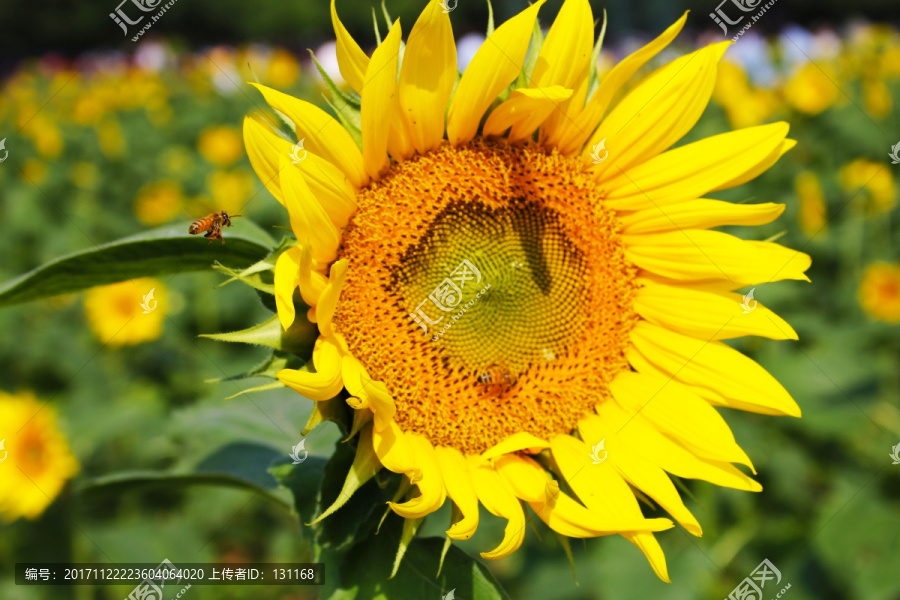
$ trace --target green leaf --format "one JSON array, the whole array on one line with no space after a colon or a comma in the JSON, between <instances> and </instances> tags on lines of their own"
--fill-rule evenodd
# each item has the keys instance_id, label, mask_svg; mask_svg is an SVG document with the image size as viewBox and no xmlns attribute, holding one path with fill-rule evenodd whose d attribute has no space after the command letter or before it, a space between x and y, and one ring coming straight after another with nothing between
<instances>
[{"instance_id":1,"label":"green leaf","mask_svg":"<svg viewBox=\"0 0 900 600\"><path fill-rule=\"evenodd\" d=\"M315 516L319 491L325 471L326 459L317 457L310 457L299 465L295 465L286 458L269 468L269 472L280 484L291 492L294 500L294 508L299 517L302 524L310 522Z\"/></svg>"},{"instance_id":2,"label":"green leaf","mask_svg":"<svg viewBox=\"0 0 900 600\"><path fill-rule=\"evenodd\" d=\"M181 487L200 485L211 485L247 489L262 493L271 499L285 506L291 506L286 494L278 492L279 482L267 470L277 460L283 458L285 454L265 445L245 442L235 442L221 447L203 459L190 472L144 471L131 471L112 474L91 479L81 485L79 489L81 493L108 493L119 494L130 489L146 486Z\"/></svg>"},{"instance_id":3,"label":"green leaf","mask_svg":"<svg viewBox=\"0 0 900 600\"><path fill-rule=\"evenodd\" d=\"M456 600L503 600L509 598L486 567L457 547L452 545L447 552L441 568L441 558L445 542L440 538L413 539L394 578L387 580L401 539L404 520L392 512L379 534L370 536L354 545L344 558L326 555L329 566L335 565L321 596L324 600L402 600L410 598L441 598L453 590Z\"/></svg>"},{"instance_id":4,"label":"green leaf","mask_svg":"<svg viewBox=\"0 0 900 600\"><path fill-rule=\"evenodd\" d=\"M225 231L226 244L215 241L211 243L203 237L190 236L187 232L189 223L167 226L55 259L23 275L0 286L0 307L83 290L91 287L119 282L134 278L155 276L207 269L216 261L237 268L244 268L262 259L271 252L275 242L265 232L248 220L237 220L234 227Z\"/></svg>"}]
</instances>

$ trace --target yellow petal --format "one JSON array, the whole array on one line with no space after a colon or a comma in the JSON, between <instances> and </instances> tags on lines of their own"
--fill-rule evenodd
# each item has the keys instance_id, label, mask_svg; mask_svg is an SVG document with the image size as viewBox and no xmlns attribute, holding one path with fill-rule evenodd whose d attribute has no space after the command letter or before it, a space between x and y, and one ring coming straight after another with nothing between
<instances>
[{"instance_id":1,"label":"yellow petal","mask_svg":"<svg viewBox=\"0 0 900 600\"><path fill-rule=\"evenodd\" d=\"M728 339L749 335L755 335L777 340L798 338L791 326L777 315L760 303L753 301L753 310L747 312L742 306L742 294L716 293L692 289L688 287L665 285L644 280L644 285L638 289L634 302L635 311L645 319L672 330L700 339Z\"/></svg>"},{"instance_id":2,"label":"yellow petal","mask_svg":"<svg viewBox=\"0 0 900 600\"><path fill-rule=\"evenodd\" d=\"M574 88L588 75L593 44L593 36L594 22L590 5L588 0L566 0L549 30L542 44L531 75L532 87L559 86Z\"/></svg>"},{"instance_id":3,"label":"yellow petal","mask_svg":"<svg viewBox=\"0 0 900 600\"><path fill-rule=\"evenodd\" d=\"M560 10L543 42L534 66L529 84L530 88L544 88L558 86L572 90L581 87L586 95L593 44L594 19L588 0L566 0ZM582 109L584 95L579 102L570 102L566 98L557 103L558 109L550 113L547 118L541 120L541 126L549 131L555 129L559 123L570 120L569 115Z\"/></svg>"},{"instance_id":4,"label":"yellow petal","mask_svg":"<svg viewBox=\"0 0 900 600\"><path fill-rule=\"evenodd\" d=\"M450 447L437 447L434 452L442 474L447 493L459 509L463 516L461 520L453 524L446 532L448 537L457 540L466 540L473 536L479 524L479 509L473 481L465 459L459 451Z\"/></svg>"},{"instance_id":5,"label":"yellow petal","mask_svg":"<svg viewBox=\"0 0 900 600\"><path fill-rule=\"evenodd\" d=\"M584 504L592 511L610 515L611 517L626 520L638 520L643 518L639 505L632 491L612 464L592 465L590 457L590 448L580 440L567 435L559 435L551 441L553 455L567 481ZM623 536L634 544L644 553L657 575L665 581L669 582L664 554L652 534L648 532L623 532ZM591 471L582 474L587 468Z\"/></svg>"},{"instance_id":6,"label":"yellow petal","mask_svg":"<svg viewBox=\"0 0 900 600\"><path fill-rule=\"evenodd\" d=\"M312 361L315 368L315 372L301 370L285 369L279 371L275 374L281 382L309 399L319 401L331 399L339 393L343 387L341 372L341 357L338 347L331 341L323 337L318 337L314 347Z\"/></svg>"},{"instance_id":7,"label":"yellow petal","mask_svg":"<svg viewBox=\"0 0 900 600\"><path fill-rule=\"evenodd\" d=\"M715 191L735 187L753 179L770 168L783 155L797 144L796 140L790 139L784 139L776 149L772 151L768 157L753 168L738 176L721 184L710 191Z\"/></svg>"},{"instance_id":8,"label":"yellow petal","mask_svg":"<svg viewBox=\"0 0 900 600\"><path fill-rule=\"evenodd\" d=\"M332 0L330 9L332 22L336 38L336 50L339 68L342 76L357 92L361 91L364 85L365 75L369 59L340 21L335 6L335 0Z\"/></svg>"},{"instance_id":9,"label":"yellow petal","mask_svg":"<svg viewBox=\"0 0 900 600\"><path fill-rule=\"evenodd\" d=\"M558 482L549 479L546 471L534 460L525 456L509 454L495 460L495 468L511 487L517 497L529 503L535 513L555 531L565 536L580 538L594 537L627 531L657 531L671 528L673 524L667 519L644 519L642 515L635 517L619 518L602 511L591 510L579 504L573 499L560 491Z\"/></svg>"},{"instance_id":10,"label":"yellow petal","mask_svg":"<svg viewBox=\"0 0 900 600\"><path fill-rule=\"evenodd\" d=\"M383 466L393 472L407 475L411 482L415 483L420 479L421 475L412 445L406 435L395 422L390 421L387 427L380 430L377 426L373 428L373 446L378 457Z\"/></svg>"},{"instance_id":11,"label":"yellow petal","mask_svg":"<svg viewBox=\"0 0 900 600\"><path fill-rule=\"evenodd\" d=\"M366 387L371 380L362 364L353 356L348 354L343 356L342 367L342 375L344 386L349 394L357 400L355 408L364 408L368 406L368 395ZM348 399L348 404L350 403L350 399Z\"/></svg>"},{"instance_id":12,"label":"yellow petal","mask_svg":"<svg viewBox=\"0 0 900 600\"><path fill-rule=\"evenodd\" d=\"M305 244L301 247L298 276L298 285L300 289L302 298L306 304L312 307L317 305L324 289L328 282L328 278L324 274L317 271L312 258L312 250L310 244ZM297 254L292 254L290 258L295 258Z\"/></svg>"},{"instance_id":13,"label":"yellow petal","mask_svg":"<svg viewBox=\"0 0 900 600\"><path fill-rule=\"evenodd\" d=\"M318 303L315 307L315 320L322 335L331 338L334 334L332 319L336 309L340 293L349 264L349 259L343 259L336 262L331 266L330 277L322 293Z\"/></svg>"},{"instance_id":14,"label":"yellow petal","mask_svg":"<svg viewBox=\"0 0 900 600\"><path fill-rule=\"evenodd\" d=\"M345 174L337 167L326 160L310 152L303 161L293 166L302 172L313 195L337 227L345 227L356 210L356 191L350 183Z\"/></svg>"},{"instance_id":15,"label":"yellow petal","mask_svg":"<svg viewBox=\"0 0 900 600\"><path fill-rule=\"evenodd\" d=\"M781 146L788 132L788 123L781 122L742 129L714 136L670 150L625 171L617 167L604 174L601 185L606 192L607 205L617 210L635 210L648 208L655 205L664 207L682 201L695 199L754 170L758 165L770 159L772 153Z\"/></svg>"},{"instance_id":16,"label":"yellow petal","mask_svg":"<svg viewBox=\"0 0 900 600\"><path fill-rule=\"evenodd\" d=\"M614 429L610 425L593 414L580 420L578 426L580 435L588 446L593 447L602 440L608 452L608 459L628 482L651 497L694 536L702 536L702 529L693 514L687 509L673 483L662 469L633 452L627 445L620 443Z\"/></svg>"},{"instance_id":17,"label":"yellow petal","mask_svg":"<svg viewBox=\"0 0 900 600\"><path fill-rule=\"evenodd\" d=\"M379 174L389 163L387 151L389 135L397 99L397 68L401 37L401 29L399 20L394 23L389 34L373 54L366 71L365 84L361 92L361 120L363 147L363 157L366 170L372 178L377 178Z\"/></svg>"},{"instance_id":18,"label":"yellow petal","mask_svg":"<svg viewBox=\"0 0 900 600\"><path fill-rule=\"evenodd\" d=\"M447 132L449 141L455 145L465 144L475 136L482 116L494 100L518 75L522 67L530 41L537 12L545 0L538 1L497 28L480 47L462 75L450 105L447 121Z\"/></svg>"},{"instance_id":19,"label":"yellow petal","mask_svg":"<svg viewBox=\"0 0 900 600\"><path fill-rule=\"evenodd\" d=\"M738 445L729 427L718 412L689 388L680 383L658 375L629 372L622 372L610 383L610 390L617 403L631 414L639 413L657 429L701 457L720 462L742 463L753 469L750 459Z\"/></svg>"},{"instance_id":20,"label":"yellow petal","mask_svg":"<svg viewBox=\"0 0 900 600\"><path fill-rule=\"evenodd\" d=\"M720 486L749 491L760 491L762 488L757 482L729 463L706 460L697 456L656 429L641 413L632 414L624 410L616 402L605 402L597 407L598 417L608 423L617 432L618 440L632 452L678 477L704 480Z\"/></svg>"},{"instance_id":21,"label":"yellow petal","mask_svg":"<svg viewBox=\"0 0 900 600\"><path fill-rule=\"evenodd\" d=\"M282 157L282 167L280 172L281 186L284 196L285 206L288 211L293 232L300 243L310 246L313 260L321 264L327 264L336 258L340 240L340 232L313 194L302 172L295 168L290 168L287 157Z\"/></svg>"},{"instance_id":22,"label":"yellow petal","mask_svg":"<svg viewBox=\"0 0 900 600\"><path fill-rule=\"evenodd\" d=\"M443 10L439 0L431 0L419 17L408 38L400 75L399 92L402 113L407 122L413 145L418 152L423 153L439 146L444 136L444 117L449 99L457 78L457 52L448 13Z\"/></svg>"},{"instance_id":23,"label":"yellow petal","mask_svg":"<svg viewBox=\"0 0 900 600\"><path fill-rule=\"evenodd\" d=\"M508 453L523 451L531 453L537 453L544 449L549 448L548 442L526 432L518 432L507 437L497 444L485 451L481 456L485 459L492 459Z\"/></svg>"},{"instance_id":24,"label":"yellow petal","mask_svg":"<svg viewBox=\"0 0 900 600\"><path fill-rule=\"evenodd\" d=\"M279 175L280 162L279 157L286 154L290 154L292 146L290 142L276 134L269 128L253 117L245 116L243 126L243 133L246 150L252 166L260 180L271 194L282 204L284 204Z\"/></svg>"},{"instance_id":25,"label":"yellow petal","mask_svg":"<svg viewBox=\"0 0 900 600\"><path fill-rule=\"evenodd\" d=\"M693 128L709 101L716 81L717 64L730 42L720 42L681 57L658 69L622 100L603 121L588 143L583 153L586 157L592 150L593 145L605 139L605 146L613 160L601 162L592 167L598 178L609 172L617 176L620 168L625 171L663 152Z\"/></svg>"},{"instance_id":26,"label":"yellow petal","mask_svg":"<svg viewBox=\"0 0 900 600\"><path fill-rule=\"evenodd\" d=\"M512 92L509 99L502 103L492 111L484 126L483 132L485 136L502 135L508 128L513 127L508 139L513 142L530 138L533 133L553 111L559 111L562 103L572 96L572 90L557 86L547 88L517 89Z\"/></svg>"},{"instance_id":27,"label":"yellow petal","mask_svg":"<svg viewBox=\"0 0 900 600\"><path fill-rule=\"evenodd\" d=\"M417 464L421 470L421 478L415 483L420 495L402 504L390 502L388 504L395 513L407 519L415 519L422 518L434 512L442 506L446 498L446 494L440 468L437 462L434 449L430 442L422 436L417 434L408 434L407 437L417 460Z\"/></svg>"},{"instance_id":28,"label":"yellow petal","mask_svg":"<svg viewBox=\"0 0 900 600\"><path fill-rule=\"evenodd\" d=\"M542 503L547 501L547 485L550 481L549 474L537 462L530 458L516 454L506 454L494 460L494 466L497 471L510 485L517 497L529 503Z\"/></svg>"},{"instance_id":29,"label":"yellow petal","mask_svg":"<svg viewBox=\"0 0 900 600\"><path fill-rule=\"evenodd\" d=\"M647 322L639 322L632 331L630 338L634 346L626 353L630 363L638 372L645 373L657 372L689 386L699 395L714 404L763 414L800 416L800 409L782 385L756 362L721 342L708 342L688 337Z\"/></svg>"},{"instance_id":30,"label":"yellow petal","mask_svg":"<svg viewBox=\"0 0 900 600\"><path fill-rule=\"evenodd\" d=\"M673 232L629 236L622 236L626 246L626 255L633 264L652 273L677 281L697 281L718 280L729 283L733 289L759 283L789 279L809 281L804 273L812 263L809 255L772 243L746 241L731 235L720 232L703 230L680 230Z\"/></svg>"},{"instance_id":31,"label":"yellow petal","mask_svg":"<svg viewBox=\"0 0 900 600\"><path fill-rule=\"evenodd\" d=\"M274 272L274 287L277 312L283 329L288 330L295 318L295 309L293 299L293 295L298 285L301 249L300 247L292 247L281 253L276 261Z\"/></svg>"},{"instance_id":32,"label":"yellow petal","mask_svg":"<svg viewBox=\"0 0 900 600\"><path fill-rule=\"evenodd\" d=\"M679 203L669 206L653 206L646 209L617 215L622 224L624 233L629 234L653 233L686 229L707 229L727 225L760 225L768 223L779 217L784 211L786 205L773 203L753 204L738 204L708 199L698 199Z\"/></svg>"},{"instance_id":33,"label":"yellow petal","mask_svg":"<svg viewBox=\"0 0 900 600\"><path fill-rule=\"evenodd\" d=\"M313 104L296 98L259 84L252 83L263 95L267 103L273 108L286 115L295 124L297 139L304 140L305 148L341 169L356 188L360 188L369 183L361 154L354 140L338 121Z\"/></svg>"},{"instance_id":34,"label":"yellow petal","mask_svg":"<svg viewBox=\"0 0 900 600\"><path fill-rule=\"evenodd\" d=\"M565 120L559 128L548 137L547 144L558 147L560 151L568 156L581 149L596 128L613 98L627 80L651 59L667 46L678 34L684 26L688 14L686 11L681 18L655 39L621 61L604 77L599 86L584 108L573 121Z\"/></svg>"},{"instance_id":35,"label":"yellow petal","mask_svg":"<svg viewBox=\"0 0 900 600\"><path fill-rule=\"evenodd\" d=\"M525 527L525 517L523 509L515 495L508 485L492 467L479 457L475 456L467 457L472 478L477 495L481 502L489 512L508 521L506 525L502 542L493 550L489 552L482 552L481 556L486 559L496 559L503 558L511 554L520 547L524 539Z\"/></svg>"},{"instance_id":36,"label":"yellow petal","mask_svg":"<svg viewBox=\"0 0 900 600\"><path fill-rule=\"evenodd\" d=\"M366 384L366 388L370 402L370 407L374 413L376 431L382 430L393 424L393 417L396 412L396 406L392 397L386 387L382 382L374 380L369 380Z\"/></svg>"},{"instance_id":37,"label":"yellow petal","mask_svg":"<svg viewBox=\"0 0 900 600\"><path fill-rule=\"evenodd\" d=\"M287 168L297 168L302 171L312 192L334 223L340 227L345 227L356 208L356 191L341 170L326 160L304 149L303 159L300 163L287 165ZM268 190L280 203L284 204L283 195L280 185L280 169L285 165L280 158L293 154L293 145L270 128L253 118L245 116L244 125L244 137L248 155L255 171Z\"/></svg>"},{"instance_id":38,"label":"yellow petal","mask_svg":"<svg viewBox=\"0 0 900 600\"><path fill-rule=\"evenodd\" d=\"M353 462L348 472L340 493L331 506L315 519L310 525L314 524L328 517L344 505L360 487L373 477L382 466L374 450L372 439L373 432L371 425L362 428L358 442L357 451Z\"/></svg>"}]
</instances>

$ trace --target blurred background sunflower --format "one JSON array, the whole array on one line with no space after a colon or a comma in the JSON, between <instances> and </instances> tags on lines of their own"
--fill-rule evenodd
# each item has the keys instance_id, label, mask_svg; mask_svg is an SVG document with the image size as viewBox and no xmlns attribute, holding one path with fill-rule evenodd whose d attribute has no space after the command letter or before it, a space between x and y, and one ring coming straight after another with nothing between
<instances>
[{"instance_id":1,"label":"blurred background sunflower","mask_svg":"<svg viewBox=\"0 0 900 600\"><path fill-rule=\"evenodd\" d=\"M725 598L766 557L777 566L790 589L784 598L900 599L899 471L887 455L900 441L900 306L900 251L896 243L897 165L889 153L900 137L900 36L894 4L881 0L848 3L779 0L732 45L720 60L712 100L679 146L728 130L787 121L797 146L764 174L715 198L739 204L784 203L784 216L760 227L724 227L726 233L754 241L770 240L811 255L810 283L780 282L756 287L754 298L792 324L799 342L749 338L725 341L769 371L804 409L801 421L726 411L735 438L753 462L763 494L748 494L686 479L673 479L685 505L702 525L703 538L671 532L659 537L672 584L654 578L623 537L568 544L539 523L528 527L519 551L486 567L512 598L621 599ZM273 481L248 469L244 474L269 493L196 486L99 489L97 477L130 470L183 474L233 469L286 455L303 437L311 405L287 389L222 401L260 381L221 381L267 353L196 338L200 334L244 329L268 317L276 307L264 293L222 283L228 277L206 271L105 286L2 309L0 355L0 478L0 597L18 600L73 598L122 599L130 587L26 588L12 584L12 564L29 560L118 561L311 560L308 530L285 507ZM322 69L346 93L354 89L339 70L328 2L251 4L180 0L135 44L109 17L116 4L52 2L0 4L0 141L1 280L5 282L56 257L162 226L185 231L189 222L214 210L241 211L277 240L289 225L282 206L256 175L241 142L242 117L267 108L249 82L257 82L330 110L327 85L306 49L313 49ZM681 36L639 71L620 97L661 64L737 34L737 25L725 35L709 14L734 4L615 0L590 3L595 19L607 11L608 27L596 62L600 78L691 9ZM488 3L459 0L449 14L462 71L485 40ZM337 3L344 25L368 55L389 32L380 2ZM192 587L191 596L293 600L318 597L319 589L262 587ZM477 534L459 545L473 557L503 539L504 522L483 513ZM311 460L331 456L343 433L327 423L305 437ZM408 33L426 2L397 0L385 6ZM418 537L443 536L453 515L447 505L419 528ZM527 7L518 0L494 0L493 17L498 26ZM355 531L329 526L325 563ZM343 468L329 477L336 498L354 456L338 444ZM540 10L540 29L546 35L563 2L551 0ZM362 583L354 592L329 589L324 597L378 597ZM424 587L415 596L439 598L450 590ZM141 305L152 288L158 308L146 314ZM359 564L378 563L372 555L353 555ZM341 511L362 511L354 498Z\"/></svg>"}]
</instances>

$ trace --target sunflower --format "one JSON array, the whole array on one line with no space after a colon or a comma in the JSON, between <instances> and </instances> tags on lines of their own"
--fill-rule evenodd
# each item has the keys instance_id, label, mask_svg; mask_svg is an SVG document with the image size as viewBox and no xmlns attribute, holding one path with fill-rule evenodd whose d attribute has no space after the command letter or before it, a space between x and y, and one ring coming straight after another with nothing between
<instances>
[{"instance_id":1,"label":"sunflower","mask_svg":"<svg viewBox=\"0 0 900 600\"><path fill-rule=\"evenodd\" d=\"M0 391L0 519L10 522L22 517L30 519L38 518L61 491L67 481L79 471L78 461L73 455L66 439L59 429L54 408L39 402L31 393L23 392L12 395Z\"/></svg>"},{"instance_id":2,"label":"sunflower","mask_svg":"<svg viewBox=\"0 0 900 600\"><path fill-rule=\"evenodd\" d=\"M858 292L859 301L864 310L873 318L890 323L900 323L900 265L878 261L867 266L864 271Z\"/></svg>"},{"instance_id":3,"label":"sunflower","mask_svg":"<svg viewBox=\"0 0 900 600\"><path fill-rule=\"evenodd\" d=\"M669 518L645 518L636 497L652 498L690 533L700 536L701 526L683 503L668 474L754 492L762 487L734 463L754 469L715 406L767 414L799 416L799 408L784 388L761 367L722 341L745 335L796 340L792 327L762 305L744 312L739 288L773 280L805 279L810 257L770 242L747 241L712 229L724 225L760 225L776 219L785 207L774 203L736 205L706 196L759 176L794 145L783 122L732 131L670 149L696 123L711 96L726 43L710 45L662 66L623 95L624 84L678 35L688 14L596 81L593 15L587 0L566 0L545 38L533 34L541 0L493 30L460 76L449 15L433 0L418 18L403 47L398 21L369 57L350 36L331 5L341 74L357 94L334 92L338 119L309 103L256 84L269 106L292 122L302 152L262 116L244 119L245 148L259 177L287 211L298 243L277 258L274 285L278 316L285 329L305 316L319 331L309 368L278 371L280 381L319 404L342 396L353 410L358 453L338 501L319 518L332 514L380 468L405 476L405 484L389 507L415 530L419 521L452 500L451 540L470 539L479 524L479 504L507 522L503 540L483 558L503 558L516 550L525 538L526 505L557 534L578 539L619 533L643 551L657 575L668 582L665 557L653 533L673 527Z\"/></svg>"}]
</instances>

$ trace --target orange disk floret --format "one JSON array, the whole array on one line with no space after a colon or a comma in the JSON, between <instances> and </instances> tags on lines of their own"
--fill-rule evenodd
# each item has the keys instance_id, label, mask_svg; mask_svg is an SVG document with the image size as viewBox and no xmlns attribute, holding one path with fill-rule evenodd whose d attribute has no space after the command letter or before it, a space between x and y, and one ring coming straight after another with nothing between
<instances>
[{"instance_id":1,"label":"orange disk floret","mask_svg":"<svg viewBox=\"0 0 900 600\"><path fill-rule=\"evenodd\" d=\"M503 141L479 140L458 148L445 143L440 149L394 166L389 174L358 193L358 210L345 231L339 255L350 263L333 323L374 379L384 382L398 407L394 418L403 430L424 434L433 444L451 446L467 453L479 453L511 434L524 431L545 439L569 431L605 397L608 384L618 372L629 368L624 353L636 316L632 307L635 268L626 261L616 217L603 207L590 175L578 160L531 145L510 145Z\"/></svg>"}]
</instances>

